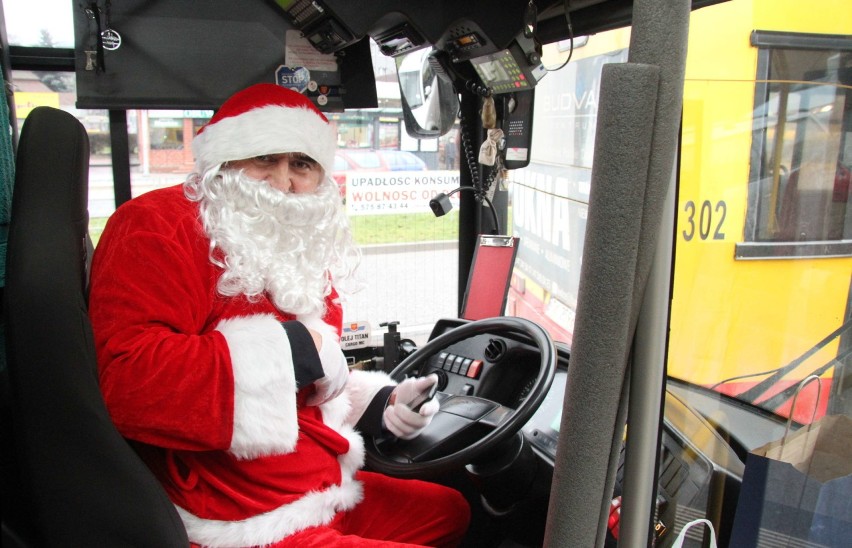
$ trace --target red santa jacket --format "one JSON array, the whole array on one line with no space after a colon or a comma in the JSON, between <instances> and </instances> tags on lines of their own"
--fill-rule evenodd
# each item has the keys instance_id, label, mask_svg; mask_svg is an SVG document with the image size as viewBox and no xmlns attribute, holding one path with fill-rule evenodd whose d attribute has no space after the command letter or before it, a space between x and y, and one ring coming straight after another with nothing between
<instances>
[{"instance_id":1,"label":"red santa jacket","mask_svg":"<svg viewBox=\"0 0 852 548\"><path fill-rule=\"evenodd\" d=\"M108 223L94 255L91 276L90 314L95 336L101 388L113 421L124 436L140 444L140 451L175 503L193 542L211 546L252 546L272 543L304 528L329 522L337 511L352 508L362 497L361 487L352 476L363 463L363 442L353 426L380 388L393 383L382 373L352 372L345 394L317 408L305 405L307 390L297 390L294 363L301 359L316 359L315 350L292 344L280 322L294 319L279 312L269 300L222 297L215 289L221 270L210 261L210 243L199 221L198 204L185 199L181 185L144 194L119 208ZM341 310L334 293L328 299L326 321L340 332Z\"/></svg>"}]
</instances>

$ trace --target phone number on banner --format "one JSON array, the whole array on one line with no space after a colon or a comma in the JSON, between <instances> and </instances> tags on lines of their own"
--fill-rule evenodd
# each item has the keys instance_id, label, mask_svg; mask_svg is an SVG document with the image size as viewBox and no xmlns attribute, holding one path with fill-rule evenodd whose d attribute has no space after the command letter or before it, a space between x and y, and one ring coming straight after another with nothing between
<instances>
[{"instance_id":1,"label":"phone number on banner","mask_svg":"<svg viewBox=\"0 0 852 548\"><path fill-rule=\"evenodd\" d=\"M347 173L345 179L346 208L349 215L408 213L431 212L429 201L440 193L448 194L459 186L459 173L454 171L413 171L409 172L371 172ZM451 197L451 201L458 207L458 193Z\"/></svg>"}]
</instances>

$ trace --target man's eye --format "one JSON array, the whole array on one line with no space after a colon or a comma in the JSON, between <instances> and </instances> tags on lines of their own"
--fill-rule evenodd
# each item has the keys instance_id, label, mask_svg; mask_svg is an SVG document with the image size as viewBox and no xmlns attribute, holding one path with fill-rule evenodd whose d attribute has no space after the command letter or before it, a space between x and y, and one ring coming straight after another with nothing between
<instances>
[{"instance_id":1,"label":"man's eye","mask_svg":"<svg viewBox=\"0 0 852 548\"><path fill-rule=\"evenodd\" d=\"M273 163L275 160L273 156L271 155L260 155L253 158L257 161L263 163Z\"/></svg>"},{"instance_id":2,"label":"man's eye","mask_svg":"<svg viewBox=\"0 0 852 548\"><path fill-rule=\"evenodd\" d=\"M305 170L310 170L314 167L315 163L311 160L300 158L291 159L291 165L294 169Z\"/></svg>"}]
</instances>

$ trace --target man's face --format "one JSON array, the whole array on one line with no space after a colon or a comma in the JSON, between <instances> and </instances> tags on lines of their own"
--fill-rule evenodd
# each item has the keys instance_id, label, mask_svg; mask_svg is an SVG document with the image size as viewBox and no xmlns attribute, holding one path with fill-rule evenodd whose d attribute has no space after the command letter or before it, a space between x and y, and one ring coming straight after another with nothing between
<instances>
[{"instance_id":1,"label":"man's face","mask_svg":"<svg viewBox=\"0 0 852 548\"><path fill-rule=\"evenodd\" d=\"M248 177L268 183L271 187L286 193L315 193L324 174L322 167L313 159L302 153L280 153L258 156L247 159L227 162L228 167L237 170L242 170Z\"/></svg>"},{"instance_id":2,"label":"man's face","mask_svg":"<svg viewBox=\"0 0 852 548\"><path fill-rule=\"evenodd\" d=\"M244 295L251 297L268 294L279 309L295 315L324 313L331 281L339 291L352 292L359 283L351 276L361 256L354 244L337 186L315 162L302 157L283 155L260 157L230 163L217 170L210 170L200 177L187 179L188 197L199 202L199 211L204 230L214 247L220 251L211 261L223 269L218 285L219 294L229 296Z\"/></svg>"}]
</instances>

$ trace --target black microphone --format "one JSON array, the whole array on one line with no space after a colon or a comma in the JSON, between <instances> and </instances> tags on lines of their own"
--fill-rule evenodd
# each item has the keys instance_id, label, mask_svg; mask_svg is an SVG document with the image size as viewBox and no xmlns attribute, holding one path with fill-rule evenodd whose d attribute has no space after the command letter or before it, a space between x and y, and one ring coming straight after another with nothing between
<instances>
[{"instance_id":1,"label":"black microphone","mask_svg":"<svg viewBox=\"0 0 852 548\"><path fill-rule=\"evenodd\" d=\"M435 216L439 217L444 215L451 211L453 207L449 197L462 190L470 191L474 192L477 200L481 202L484 201L491 211L494 226L493 230L493 234L500 234L500 230L498 218L496 210L490 199L482 192L471 186L460 186L452 191L448 194L440 193L429 201L429 205Z\"/></svg>"},{"instance_id":2,"label":"black microphone","mask_svg":"<svg viewBox=\"0 0 852 548\"><path fill-rule=\"evenodd\" d=\"M429 205L436 218L444 215L451 211L453 207L448 195L444 193L440 193L429 201Z\"/></svg>"}]
</instances>

